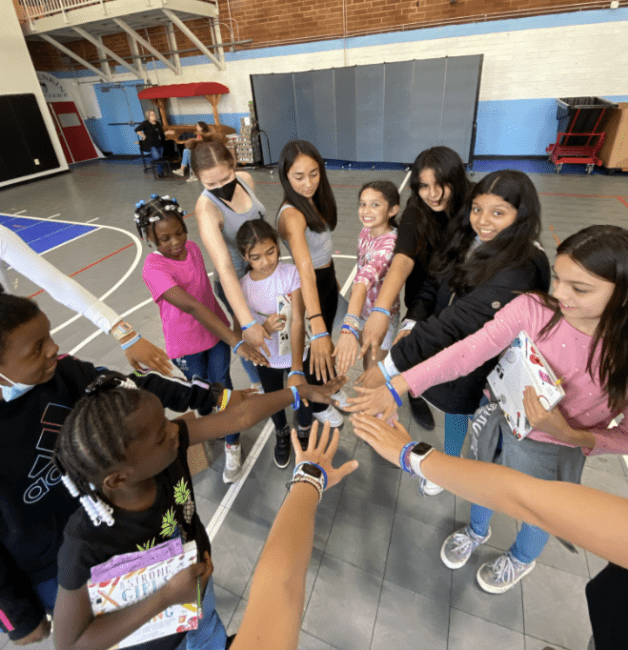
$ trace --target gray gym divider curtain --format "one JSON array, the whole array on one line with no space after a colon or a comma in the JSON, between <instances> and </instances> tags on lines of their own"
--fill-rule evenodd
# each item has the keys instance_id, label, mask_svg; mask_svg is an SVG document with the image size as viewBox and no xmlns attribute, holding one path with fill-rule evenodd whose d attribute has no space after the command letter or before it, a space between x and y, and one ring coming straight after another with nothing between
<instances>
[{"instance_id":1,"label":"gray gym divider curtain","mask_svg":"<svg viewBox=\"0 0 628 650\"><path fill-rule=\"evenodd\" d=\"M411 163L419 152L431 146L446 145L457 151L465 163L472 162L478 98L483 56L477 55L389 63L281 74L251 75L253 94L260 129L265 130L270 142L271 161L264 146L264 163L277 162L282 147L287 141L298 138L310 141L318 148L323 158L367 162L392 162Z\"/></svg>"}]
</instances>

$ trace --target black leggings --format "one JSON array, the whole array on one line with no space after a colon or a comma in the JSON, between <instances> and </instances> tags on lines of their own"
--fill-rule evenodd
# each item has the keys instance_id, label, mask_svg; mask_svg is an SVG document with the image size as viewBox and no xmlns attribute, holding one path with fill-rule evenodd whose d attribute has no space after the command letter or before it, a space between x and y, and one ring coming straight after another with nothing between
<instances>
[{"instance_id":1,"label":"black leggings","mask_svg":"<svg viewBox=\"0 0 628 650\"><path fill-rule=\"evenodd\" d=\"M626 613L628 609L628 570L614 564L610 563L586 585L586 594L596 650L614 650L628 647L628 627L626 623Z\"/></svg>"},{"instance_id":2,"label":"black leggings","mask_svg":"<svg viewBox=\"0 0 628 650\"><path fill-rule=\"evenodd\" d=\"M339 292L336 278L334 264L332 260L331 266L315 270L316 282L320 305L327 332L332 336L333 325L338 305ZM323 385L322 381L316 379L315 374L309 374L310 353L304 363L304 370L308 383L315 385ZM329 407L325 404L310 402L312 412L318 413Z\"/></svg>"},{"instance_id":3,"label":"black leggings","mask_svg":"<svg viewBox=\"0 0 628 650\"><path fill-rule=\"evenodd\" d=\"M285 369L258 366L257 368L261 384L265 393L273 392L284 388L284 377ZM302 403L297 412L297 420L300 427L306 429L310 427L312 423L312 406L307 407ZM281 430L287 425L287 420L285 410L283 409L270 416L276 429Z\"/></svg>"}]
</instances>

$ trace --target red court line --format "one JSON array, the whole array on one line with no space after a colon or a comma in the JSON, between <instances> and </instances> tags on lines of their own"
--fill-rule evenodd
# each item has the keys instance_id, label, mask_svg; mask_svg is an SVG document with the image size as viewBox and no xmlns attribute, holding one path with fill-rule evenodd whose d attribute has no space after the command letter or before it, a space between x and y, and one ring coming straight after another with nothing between
<instances>
[{"instance_id":1,"label":"red court line","mask_svg":"<svg viewBox=\"0 0 628 650\"><path fill-rule=\"evenodd\" d=\"M628 203L624 198L617 196L618 197L614 197L619 201L627 208L628 208Z\"/></svg>"},{"instance_id":2,"label":"red court line","mask_svg":"<svg viewBox=\"0 0 628 650\"><path fill-rule=\"evenodd\" d=\"M102 262L112 257L134 245L134 243L130 243L114 252L92 263L73 273L69 277L73 277ZM45 291L42 289L28 297L33 298L39 295ZM194 211L185 215L184 219L193 215Z\"/></svg>"}]
</instances>

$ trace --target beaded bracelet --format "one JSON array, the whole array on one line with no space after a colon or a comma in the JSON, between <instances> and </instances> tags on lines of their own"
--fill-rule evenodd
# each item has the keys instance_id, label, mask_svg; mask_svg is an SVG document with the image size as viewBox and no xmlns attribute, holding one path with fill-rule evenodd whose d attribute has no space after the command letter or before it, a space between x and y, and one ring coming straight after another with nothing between
<instances>
[{"instance_id":1,"label":"beaded bracelet","mask_svg":"<svg viewBox=\"0 0 628 650\"><path fill-rule=\"evenodd\" d=\"M245 341L242 338L233 348L233 353L236 354L238 349Z\"/></svg>"},{"instance_id":2,"label":"beaded bracelet","mask_svg":"<svg viewBox=\"0 0 628 650\"><path fill-rule=\"evenodd\" d=\"M344 324L354 328L354 329L359 330L360 328L360 321L358 317L354 315L348 313L344 320Z\"/></svg>"},{"instance_id":3,"label":"beaded bracelet","mask_svg":"<svg viewBox=\"0 0 628 650\"><path fill-rule=\"evenodd\" d=\"M257 324L257 322L258 321L254 320L249 323L241 327L241 330L244 331L248 330L248 329Z\"/></svg>"},{"instance_id":4,"label":"beaded bracelet","mask_svg":"<svg viewBox=\"0 0 628 650\"><path fill-rule=\"evenodd\" d=\"M324 332L317 334L310 337L310 341L315 341L315 340L330 336L329 332Z\"/></svg>"},{"instance_id":5,"label":"beaded bracelet","mask_svg":"<svg viewBox=\"0 0 628 650\"><path fill-rule=\"evenodd\" d=\"M289 378L296 375L305 377L305 373L303 371L299 370L293 370L289 372L288 377Z\"/></svg>"},{"instance_id":6,"label":"beaded bracelet","mask_svg":"<svg viewBox=\"0 0 628 650\"><path fill-rule=\"evenodd\" d=\"M134 338L122 344L121 347L122 350L126 350L130 347L136 343L142 338L140 334L137 334Z\"/></svg>"},{"instance_id":7,"label":"beaded bracelet","mask_svg":"<svg viewBox=\"0 0 628 650\"><path fill-rule=\"evenodd\" d=\"M299 393L296 387L295 386L291 386L289 387L293 394L294 400L293 404L292 405L293 410L297 411L300 407L301 402Z\"/></svg>"},{"instance_id":8,"label":"beaded bracelet","mask_svg":"<svg viewBox=\"0 0 628 650\"><path fill-rule=\"evenodd\" d=\"M341 327L341 334L344 333L350 333L354 335L359 342L359 332L353 327L349 325L345 324Z\"/></svg>"},{"instance_id":9,"label":"beaded bracelet","mask_svg":"<svg viewBox=\"0 0 628 650\"><path fill-rule=\"evenodd\" d=\"M295 483L306 483L313 486L317 490L318 494L318 500L320 504L323 494L323 490L319 483L313 478L307 476L301 475L297 478L295 478L286 484L286 486L289 490Z\"/></svg>"},{"instance_id":10,"label":"beaded bracelet","mask_svg":"<svg viewBox=\"0 0 628 650\"><path fill-rule=\"evenodd\" d=\"M402 470L414 476L416 475L412 468L409 458L412 450L418 443L414 441L410 441L412 442L406 444L401 451L400 456L400 466Z\"/></svg>"},{"instance_id":11,"label":"beaded bracelet","mask_svg":"<svg viewBox=\"0 0 628 650\"><path fill-rule=\"evenodd\" d=\"M377 312L385 314L388 318L391 318L391 312L387 309L380 307L373 307L371 311L373 312Z\"/></svg>"},{"instance_id":12,"label":"beaded bracelet","mask_svg":"<svg viewBox=\"0 0 628 650\"><path fill-rule=\"evenodd\" d=\"M318 464L310 461L304 461L297 464L293 471L293 479L296 474L302 465L307 464L312 465L316 467L321 471L323 478L323 490L325 490L327 486L328 482L328 477L326 472L324 468Z\"/></svg>"}]
</instances>

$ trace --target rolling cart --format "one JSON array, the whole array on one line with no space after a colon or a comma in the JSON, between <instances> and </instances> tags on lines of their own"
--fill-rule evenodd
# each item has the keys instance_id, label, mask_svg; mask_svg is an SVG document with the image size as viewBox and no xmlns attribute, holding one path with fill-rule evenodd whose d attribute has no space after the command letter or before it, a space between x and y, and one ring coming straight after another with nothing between
<instances>
[{"instance_id":1,"label":"rolling cart","mask_svg":"<svg viewBox=\"0 0 628 650\"><path fill-rule=\"evenodd\" d=\"M558 128L556 141L545 148L550 160L555 166L556 172L559 173L564 163L576 163L585 164L587 174L591 173L594 167L603 164L598 155L604 143L605 133L599 128L605 113L610 108L616 108L616 104L597 97L574 97L556 99Z\"/></svg>"}]
</instances>

